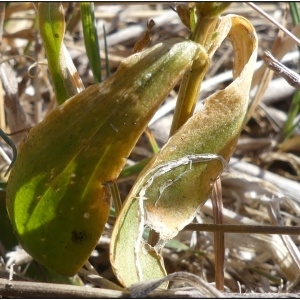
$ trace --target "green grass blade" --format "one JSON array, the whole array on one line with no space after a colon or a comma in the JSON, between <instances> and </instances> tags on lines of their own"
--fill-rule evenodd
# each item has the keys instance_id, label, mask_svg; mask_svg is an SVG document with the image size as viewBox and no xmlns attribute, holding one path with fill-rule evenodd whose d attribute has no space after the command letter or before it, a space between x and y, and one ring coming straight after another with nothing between
<instances>
[{"instance_id":1,"label":"green grass blade","mask_svg":"<svg viewBox=\"0 0 300 300\"><path fill-rule=\"evenodd\" d=\"M90 65L94 78L95 82L101 82L101 68L100 49L98 40L98 36L95 19L94 12L94 6L93 2L81 2L80 6L81 8L82 25L83 29L84 39L86 50Z\"/></svg>"},{"instance_id":2,"label":"green grass blade","mask_svg":"<svg viewBox=\"0 0 300 300\"><path fill-rule=\"evenodd\" d=\"M106 71L107 79L110 75L110 67L108 55L108 51L107 38L105 26L103 25L104 40L105 54L105 61Z\"/></svg>"},{"instance_id":3,"label":"green grass blade","mask_svg":"<svg viewBox=\"0 0 300 300\"><path fill-rule=\"evenodd\" d=\"M283 134L284 140L286 140L291 137L292 134L294 130L298 124L294 124L294 121L300 111L300 91L296 91L293 97L292 102L289 108L287 121L285 122L283 130Z\"/></svg>"},{"instance_id":4,"label":"green grass blade","mask_svg":"<svg viewBox=\"0 0 300 300\"><path fill-rule=\"evenodd\" d=\"M296 2L289 2L289 5L292 18L294 26L297 26L295 25L299 24L300 20L300 15L298 7L298 3Z\"/></svg>"},{"instance_id":5,"label":"green grass blade","mask_svg":"<svg viewBox=\"0 0 300 300\"><path fill-rule=\"evenodd\" d=\"M282 131L283 140L286 140L291 137L295 128L296 128L297 124L294 124L294 121L300 111L300 91L296 91L293 97L292 102L289 108L287 119L287 120L284 125L283 132ZM289 2L289 5L292 18L294 26L298 25L300 22L300 15L298 5L298 3L294 2ZM298 64L300 63L299 61Z\"/></svg>"}]
</instances>

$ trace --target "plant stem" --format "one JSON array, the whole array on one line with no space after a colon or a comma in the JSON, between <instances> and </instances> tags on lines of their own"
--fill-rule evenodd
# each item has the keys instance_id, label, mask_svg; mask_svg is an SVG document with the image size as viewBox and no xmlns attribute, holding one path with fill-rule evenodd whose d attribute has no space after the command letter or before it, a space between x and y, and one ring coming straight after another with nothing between
<instances>
[{"instance_id":1,"label":"plant stem","mask_svg":"<svg viewBox=\"0 0 300 300\"><path fill-rule=\"evenodd\" d=\"M197 102L200 89L202 81L210 64L209 59L206 53L209 47L215 27L218 21L218 18L198 18L195 27L194 31L190 39L196 42L203 46L203 51L197 59L193 63L190 70L186 72L182 80L180 87L176 106L169 136L172 136L192 115Z\"/></svg>"},{"instance_id":2,"label":"plant stem","mask_svg":"<svg viewBox=\"0 0 300 300\"><path fill-rule=\"evenodd\" d=\"M215 282L217 290L224 291L224 265L225 253L224 236L224 232L216 231L214 233L214 244L215 252L214 250L215 258ZM212 198L211 196L212 201L214 221L215 224L223 224L223 211L222 194L221 181L219 177L215 182L213 187L212 194Z\"/></svg>"},{"instance_id":3,"label":"plant stem","mask_svg":"<svg viewBox=\"0 0 300 300\"><path fill-rule=\"evenodd\" d=\"M192 65L191 69L186 72L181 83L179 92L177 102L175 109L170 132L169 136L172 136L192 115L194 111L195 106L197 102L201 84L209 65L208 58L203 51L203 56L195 60Z\"/></svg>"}]
</instances>

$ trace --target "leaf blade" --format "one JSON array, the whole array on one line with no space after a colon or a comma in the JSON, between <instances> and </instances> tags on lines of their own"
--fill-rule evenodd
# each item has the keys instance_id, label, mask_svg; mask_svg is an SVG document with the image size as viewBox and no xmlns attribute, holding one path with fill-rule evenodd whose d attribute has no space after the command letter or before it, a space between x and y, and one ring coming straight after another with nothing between
<instances>
[{"instance_id":1,"label":"leaf blade","mask_svg":"<svg viewBox=\"0 0 300 300\"><path fill-rule=\"evenodd\" d=\"M249 92L257 54L257 38L253 27L246 19L233 15L229 15L221 19L217 30L221 32L216 38L211 54L224 39L227 35L231 38L236 55L234 65L234 81L226 89L217 92L206 99L205 106L185 123L168 141L158 154L152 159L139 176L125 202L114 228L111 240L110 258L116 275L123 285L128 286L148 277L148 269L164 269L161 253L157 253L156 259L151 266L145 257L149 246L145 241L141 240L139 246L135 243L139 239L141 228L146 226L160 234L160 241L156 247L162 247L164 243L173 237L186 225L191 221L197 209L207 198L211 190L211 183L215 180L222 170L222 165L217 159L201 163L201 155L211 156L220 155L228 162L233 152L247 111ZM184 161L190 155L194 155L196 163L188 168ZM166 167L169 163L169 170L161 173L152 173L159 168ZM125 272L122 261L126 257L128 265ZM136 241L129 245L125 245L125 241ZM144 257L140 258L137 252L143 252ZM126 276L130 272L130 279ZM138 198L141 205L137 204ZM143 214L145 219L140 219ZM145 261L137 261L141 258ZM137 264L141 270L137 270ZM140 221L144 222L142 227ZM170 167L172 162L174 167Z\"/></svg>"},{"instance_id":2,"label":"leaf blade","mask_svg":"<svg viewBox=\"0 0 300 300\"><path fill-rule=\"evenodd\" d=\"M80 4L82 20L82 25L83 29L85 46L90 65L94 78L95 82L102 82L101 75L101 68L100 49L98 40L98 36L95 17L94 12L94 4L91 2L81 2Z\"/></svg>"},{"instance_id":3,"label":"leaf blade","mask_svg":"<svg viewBox=\"0 0 300 300\"><path fill-rule=\"evenodd\" d=\"M186 69L190 67L193 57L198 55L199 47L195 43L177 38L157 45L143 52L134 55L123 61L115 74L102 83L89 87L66 102L53 111L41 122L30 130L27 140L20 149L8 181L7 190L7 207L12 224L25 250L43 265L62 274L71 275L77 272L87 259L98 241L109 214L110 202L109 186L119 175L131 150L152 116Z\"/></svg>"}]
</instances>

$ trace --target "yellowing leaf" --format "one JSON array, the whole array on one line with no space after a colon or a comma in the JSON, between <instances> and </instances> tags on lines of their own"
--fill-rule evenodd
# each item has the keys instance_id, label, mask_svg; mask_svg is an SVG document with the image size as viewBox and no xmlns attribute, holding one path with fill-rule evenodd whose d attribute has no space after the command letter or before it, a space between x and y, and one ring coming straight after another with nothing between
<instances>
[{"instance_id":1,"label":"yellowing leaf","mask_svg":"<svg viewBox=\"0 0 300 300\"><path fill-rule=\"evenodd\" d=\"M180 39L173 39L157 45L145 51L131 56L122 62L116 73L103 83L92 86L70 99L53 111L40 123L30 130L27 140L19 150L19 154L11 171L7 187L7 209L14 229L24 249L38 261L50 269L65 275L74 275L84 264L98 241L108 217L110 206L110 184L117 179L132 149L158 107L172 89L178 80L191 65L194 58L198 56L202 48L193 42Z\"/></svg>"},{"instance_id":2,"label":"yellowing leaf","mask_svg":"<svg viewBox=\"0 0 300 300\"><path fill-rule=\"evenodd\" d=\"M257 38L253 27L246 19L232 14L220 19L219 25L216 30L218 34L209 52L210 57L227 35L231 39L235 55L234 67L233 71L234 81L225 89L217 92L206 99L204 107L193 116L171 137L167 143L143 170L127 198L113 230L110 253L114 271L119 280L125 287L142 280L162 277L165 273L161 253L161 249L166 242L173 237L192 220L198 207L208 198L214 181L223 169L222 156L227 162L234 151L241 129L248 105L249 92L257 54ZM159 233L160 241L154 248L150 247L141 237L145 226ZM152 249L156 251L154 257Z\"/></svg>"}]
</instances>

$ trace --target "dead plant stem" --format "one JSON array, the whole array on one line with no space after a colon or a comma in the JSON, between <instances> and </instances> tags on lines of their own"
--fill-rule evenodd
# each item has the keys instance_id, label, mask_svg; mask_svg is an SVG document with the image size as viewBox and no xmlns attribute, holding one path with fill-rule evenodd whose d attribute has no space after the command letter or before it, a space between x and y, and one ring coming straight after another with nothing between
<instances>
[{"instance_id":1,"label":"dead plant stem","mask_svg":"<svg viewBox=\"0 0 300 300\"><path fill-rule=\"evenodd\" d=\"M296 235L300 235L300 226L284 226L262 225L252 225L236 224L232 225L228 224L188 224L183 230L199 231L214 232L216 231L226 233L237 233L268 234L277 234Z\"/></svg>"},{"instance_id":2,"label":"dead plant stem","mask_svg":"<svg viewBox=\"0 0 300 300\"><path fill-rule=\"evenodd\" d=\"M225 253L224 236L224 232L216 231L214 233L214 244L215 252L214 250L215 260L215 278L216 288L221 291L225 290L224 289L224 265ZM212 192L212 197L213 215L215 224L223 224L223 214L222 191L220 177L215 181Z\"/></svg>"}]
</instances>

